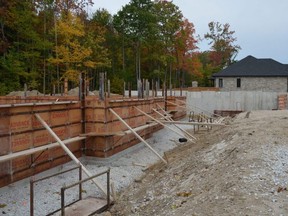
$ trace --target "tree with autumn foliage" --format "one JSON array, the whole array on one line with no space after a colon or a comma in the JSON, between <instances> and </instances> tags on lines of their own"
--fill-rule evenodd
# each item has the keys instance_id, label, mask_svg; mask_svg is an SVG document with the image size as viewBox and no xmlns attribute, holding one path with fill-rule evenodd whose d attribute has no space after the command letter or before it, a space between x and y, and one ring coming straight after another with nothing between
<instances>
[{"instance_id":1,"label":"tree with autumn foliage","mask_svg":"<svg viewBox=\"0 0 288 216\"><path fill-rule=\"evenodd\" d=\"M80 19L76 16L70 12L68 12L67 15L62 15L61 19L57 22L55 30L59 29L57 32L59 45L55 45L54 49L55 56L50 58L49 61L52 64L60 66L62 73L61 79L65 78L73 82L77 83L79 80L79 74L86 68L91 68L95 67L95 63L90 57L92 53L92 49L90 47L86 47L81 41L85 35L84 26Z\"/></svg>"},{"instance_id":2,"label":"tree with autumn foliage","mask_svg":"<svg viewBox=\"0 0 288 216\"><path fill-rule=\"evenodd\" d=\"M194 35L195 33L195 29L193 23L189 22L188 19L184 19L181 23L181 25L180 30L176 33L175 53L177 61L176 68L178 73L179 86L184 87L185 83L185 74L189 75L188 74L196 76L201 76L201 73L199 68L197 64L197 60L194 56L194 52L198 49L197 45L197 40L196 40Z\"/></svg>"},{"instance_id":3,"label":"tree with autumn foliage","mask_svg":"<svg viewBox=\"0 0 288 216\"><path fill-rule=\"evenodd\" d=\"M223 69L224 67L229 65L234 62L236 56L241 48L238 44L237 46L233 43L237 41L237 39L234 35L235 31L230 30L230 25L227 23L223 25L218 22L211 22L208 24L209 28L209 32L204 35L205 39L210 40L209 45L211 45L211 49L210 58L214 66L216 66L220 69Z\"/></svg>"}]
</instances>

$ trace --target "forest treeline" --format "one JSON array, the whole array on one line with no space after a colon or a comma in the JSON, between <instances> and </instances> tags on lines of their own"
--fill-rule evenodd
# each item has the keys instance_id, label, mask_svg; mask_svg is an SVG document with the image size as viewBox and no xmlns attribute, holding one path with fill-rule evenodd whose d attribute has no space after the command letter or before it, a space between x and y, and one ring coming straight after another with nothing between
<instances>
[{"instance_id":1,"label":"forest treeline","mask_svg":"<svg viewBox=\"0 0 288 216\"><path fill-rule=\"evenodd\" d=\"M78 86L80 73L85 73L88 80L90 90L98 89L99 72L106 72L107 76L111 81L111 91L116 93L121 91L123 87L123 82L130 82L136 90L137 81L142 79L157 80L162 84L166 82L167 86L180 87L191 86L191 80L198 81L200 86L211 86L210 78L213 73L217 72L233 62L241 47L234 44L236 40L235 32L230 29L230 25L212 21L208 24L209 32L202 36L197 36L193 23L184 17L179 7L170 1L132 0L113 16L105 9L99 9L91 14L87 14L87 8L92 8L93 4L92 0L1 0L0 7L0 95L4 95L11 91L22 90L25 84L30 89L36 89L43 93L48 94L53 92L60 93L64 80L67 80L70 88ZM208 51L199 51L197 45L202 40L206 40L210 47Z\"/></svg>"}]
</instances>

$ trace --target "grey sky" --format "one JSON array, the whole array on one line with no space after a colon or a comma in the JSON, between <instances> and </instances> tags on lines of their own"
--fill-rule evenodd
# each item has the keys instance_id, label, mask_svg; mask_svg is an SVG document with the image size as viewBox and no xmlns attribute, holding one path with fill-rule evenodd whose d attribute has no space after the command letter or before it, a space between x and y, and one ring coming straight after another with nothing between
<instances>
[{"instance_id":1,"label":"grey sky","mask_svg":"<svg viewBox=\"0 0 288 216\"><path fill-rule=\"evenodd\" d=\"M288 64L288 0L240 0L173 0L174 4L178 6L186 18L194 24L196 31L201 37L208 32L208 23L211 21L217 21L223 24L229 22L231 30L234 30L237 38L236 44L240 45L242 49L239 53L237 59L242 59L248 55L252 55L257 58L272 58L282 63ZM93 10L100 8L105 8L112 14L114 14L121 9L123 5L128 4L130 0L94 0L94 5ZM198 45L201 51L209 49L208 42L205 40Z\"/></svg>"}]
</instances>

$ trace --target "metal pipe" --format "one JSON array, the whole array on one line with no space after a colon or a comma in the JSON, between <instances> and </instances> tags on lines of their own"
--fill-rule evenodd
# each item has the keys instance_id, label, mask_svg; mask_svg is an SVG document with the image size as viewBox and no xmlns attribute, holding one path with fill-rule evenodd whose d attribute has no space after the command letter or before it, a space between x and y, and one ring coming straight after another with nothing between
<instances>
[{"instance_id":1,"label":"metal pipe","mask_svg":"<svg viewBox=\"0 0 288 216\"><path fill-rule=\"evenodd\" d=\"M32 177L30 180L30 216L33 216L34 214L34 183Z\"/></svg>"},{"instance_id":2,"label":"metal pipe","mask_svg":"<svg viewBox=\"0 0 288 216\"><path fill-rule=\"evenodd\" d=\"M64 192L65 194L65 188L61 188L61 216L65 216L65 197L63 196L65 196Z\"/></svg>"}]
</instances>

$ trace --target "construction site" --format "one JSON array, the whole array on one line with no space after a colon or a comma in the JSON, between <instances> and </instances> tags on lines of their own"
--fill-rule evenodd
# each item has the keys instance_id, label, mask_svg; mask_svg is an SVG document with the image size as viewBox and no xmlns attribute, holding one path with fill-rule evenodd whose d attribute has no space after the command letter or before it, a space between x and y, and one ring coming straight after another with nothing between
<instances>
[{"instance_id":1,"label":"construction site","mask_svg":"<svg viewBox=\"0 0 288 216\"><path fill-rule=\"evenodd\" d=\"M285 201L288 196L287 189L288 179L287 94L276 94L272 107L246 110L238 100L235 108L208 107L201 98L202 103L193 101L193 94L200 92L218 92L217 88L207 89L195 88L174 90L169 93L145 90L140 97L131 96L131 92L125 95L111 95L107 93L89 96L82 88L77 96L58 95L54 96L30 96L26 93L22 96L0 96L0 215L93 215L99 213L106 215L257 215L285 215L288 211Z\"/></svg>"}]
</instances>

